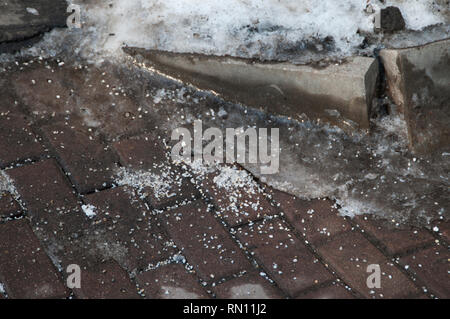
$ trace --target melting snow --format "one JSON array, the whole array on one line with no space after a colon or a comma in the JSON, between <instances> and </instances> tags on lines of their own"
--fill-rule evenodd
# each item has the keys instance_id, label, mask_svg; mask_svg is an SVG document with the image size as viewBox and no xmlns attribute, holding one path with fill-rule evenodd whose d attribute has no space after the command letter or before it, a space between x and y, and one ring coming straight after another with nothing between
<instances>
[{"instance_id":1,"label":"melting snow","mask_svg":"<svg viewBox=\"0 0 450 319\"><path fill-rule=\"evenodd\" d=\"M76 54L80 54L86 58L101 62L105 56L122 56L121 49L123 45L177 52L190 52L267 59L277 59L295 52L302 52L313 47L313 51L325 53L330 51L345 56L352 54L363 43L364 37L361 33L373 33L375 14L366 12L367 5L371 3L376 7L395 5L399 7L405 17L407 28L414 30L419 30L427 26L445 22L444 18L440 12L442 8L432 0L409 1L399 0L389 0L383 3L373 0L305 0L301 1L293 0L282 1L274 0L230 0L219 2L212 0L151 0L105 1L95 0L88 3L73 0L69 2L81 5L83 29L57 30L48 35L42 46L48 55L54 54L62 48L73 46ZM33 52L40 54L38 45Z\"/></svg>"},{"instance_id":2,"label":"melting snow","mask_svg":"<svg viewBox=\"0 0 450 319\"><path fill-rule=\"evenodd\" d=\"M96 216L96 210L97 210L95 206L89 204L87 205L82 205L82 209L86 216L90 218L92 218Z\"/></svg>"},{"instance_id":3,"label":"melting snow","mask_svg":"<svg viewBox=\"0 0 450 319\"><path fill-rule=\"evenodd\" d=\"M18 195L12 180L10 178L4 171L0 171L0 195L4 192L8 192L16 197L18 197Z\"/></svg>"}]
</instances>

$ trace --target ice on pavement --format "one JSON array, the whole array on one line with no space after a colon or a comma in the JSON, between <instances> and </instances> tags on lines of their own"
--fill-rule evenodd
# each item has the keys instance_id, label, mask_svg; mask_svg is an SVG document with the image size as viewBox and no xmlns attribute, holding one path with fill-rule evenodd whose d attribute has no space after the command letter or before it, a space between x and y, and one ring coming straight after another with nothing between
<instances>
[{"instance_id":1,"label":"ice on pavement","mask_svg":"<svg viewBox=\"0 0 450 319\"><path fill-rule=\"evenodd\" d=\"M441 219L447 218L450 207L449 181L450 159L444 153L440 156L415 156L408 152L406 122L399 116L386 116L374 121L374 131L370 134L355 134L349 135L337 127L316 124L306 120L299 122L283 117L272 116L256 110L225 102L204 92L196 92L191 88L183 87L184 95L191 97L182 103L173 103L173 98L181 89L181 83L179 87L166 88L165 94L161 94L161 88L149 88L148 96L139 103L153 110L156 106L160 117L159 128L168 132L177 127L188 125L196 119L201 119L205 128L210 127L226 128L253 127L280 128L280 172L274 175L261 175L258 165L244 164L243 166L266 183L276 188L306 199L319 198L331 198L336 200L342 215L353 216L361 214L372 214L402 223L422 224ZM224 187L230 187L229 181L235 179L238 183L246 181L241 170L226 168L215 181ZM210 167L202 166L200 162L193 162L189 168L197 175L208 175ZM129 75L140 79L140 86L144 80L142 75ZM216 116L220 110L227 113L226 117ZM158 95L158 104L154 105L153 98ZM138 85L130 81L131 86ZM223 180L220 176L228 177Z\"/></svg>"},{"instance_id":2,"label":"ice on pavement","mask_svg":"<svg viewBox=\"0 0 450 319\"><path fill-rule=\"evenodd\" d=\"M203 92L197 92L180 84L155 87L154 74L135 66L118 63L106 67L122 70L122 85L132 92L148 91L147 95L135 94L136 103L154 115L160 129L170 133L172 129L201 119L205 127L280 127L280 173L269 176L261 175L257 166L245 165L246 169L270 185L303 198L329 197L336 200L342 214L352 216L357 214L370 213L399 221L422 222L449 217L449 184L450 158L447 150L440 156L413 157L407 149L404 120L397 117L386 117L377 121L375 131L369 135L348 135L338 128L314 124L308 121L298 122L282 117L276 117L218 100ZM124 45L178 52L191 52L275 59L294 48L310 45L317 46L317 50L329 50L344 55L352 54L364 39L358 31L369 32L373 31L373 16L363 11L368 2L381 6L398 5L405 16L407 27L414 30L445 21L433 0L386 0L384 4L377 0L327 0L283 1L229 0L221 2L206 0L91 1L83 2L72 0L75 4L79 3L82 9L83 29L55 30L45 36L44 41L27 51L38 56L74 56L84 58L88 62L109 61L121 56ZM134 185L142 197L148 187L162 196L170 196L170 190L166 186L169 180L149 172L134 172L123 169L118 185ZM0 189L13 185L0 175ZM330 43L330 48L323 48L324 43ZM323 41L331 36L334 41Z\"/></svg>"},{"instance_id":3,"label":"ice on pavement","mask_svg":"<svg viewBox=\"0 0 450 319\"><path fill-rule=\"evenodd\" d=\"M95 206L89 204L87 205L82 205L82 207L81 207L85 215L89 218L91 218L95 217L97 213L96 212L97 210Z\"/></svg>"}]
</instances>

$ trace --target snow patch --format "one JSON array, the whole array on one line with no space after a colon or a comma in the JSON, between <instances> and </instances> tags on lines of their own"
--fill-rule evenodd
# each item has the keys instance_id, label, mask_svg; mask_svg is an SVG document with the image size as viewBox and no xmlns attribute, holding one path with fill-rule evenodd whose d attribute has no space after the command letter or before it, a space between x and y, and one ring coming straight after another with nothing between
<instances>
[{"instance_id":1,"label":"snow patch","mask_svg":"<svg viewBox=\"0 0 450 319\"><path fill-rule=\"evenodd\" d=\"M0 171L0 196L2 192L7 192L11 194L16 197L18 197L18 194L12 180L11 179L4 171Z\"/></svg>"},{"instance_id":2,"label":"snow patch","mask_svg":"<svg viewBox=\"0 0 450 319\"><path fill-rule=\"evenodd\" d=\"M140 198L144 199L150 190L157 199L174 197L177 194L173 192L173 186L181 186L182 181L181 176L176 174L167 166L162 166L157 174L149 170L136 170L121 168L117 171L117 176L116 183L120 186L129 186L135 189Z\"/></svg>"},{"instance_id":3,"label":"snow patch","mask_svg":"<svg viewBox=\"0 0 450 319\"><path fill-rule=\"evenodd\" d=\"M92 218L96 216L96 212L97 208L94 206L89 204L87 205L82 205L82 209L85 214L88 218Z\"/></svg>"},{"instance_id":4,"label":"snow patch","mask_svg":"<svg viewBox=\"0 0 450 319\"><path fill-rule=\"evenodd\" d=\"M55 55L60 49L67 50L70 46L75 54L96 62L102 62L105 57L123 57L122 46L130 46L176 52L211 54L221 56L225 55L266 60L273 60L297 52L301 53L306 49L324 53L330 51L343 56L351 55L363 42L364 38L360 33L373 33L375 13L367 13L365 9L368 3L381 7L392 5L398 6L404 15L407 27L414 30L419 30L427 26L445 22L444 18L439 11L440 7L431 0L395 0L387 1L383 4L374 0L305 0L301 1L293 0L280 1L276 0L230 0L219 2L212 0L159 0L97 1L88 2L70 1L81 6L83 28L79 29L65 30L55 30L45 37L44 42L29 51L38 54Z\"/></svg>"},{"instance_id":5,"label":"snow patch","mask_svg":"<svg viewBox=\"0 0 450 319\"><path fill-rule=\"evenodd\" d=\"M216 186L223 189L228 192L241 188L245 188L247 192L256 193L256 184L251 175L247 171L243 170L239 170L234 167L226 166L220 168L220 172L219 175L215 176L213 180Z\"/></svg>"}]
</instances>

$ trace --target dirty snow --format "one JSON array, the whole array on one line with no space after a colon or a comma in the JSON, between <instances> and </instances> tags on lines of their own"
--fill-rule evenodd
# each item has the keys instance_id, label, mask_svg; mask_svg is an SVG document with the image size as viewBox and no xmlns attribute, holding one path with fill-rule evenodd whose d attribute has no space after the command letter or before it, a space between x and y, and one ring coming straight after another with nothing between
<instances>
[{"instance_id":1,"label":"dirty snow","mask_svg":"<svg viewBox=\"0 0 450 319\"><path fill-rule=\"evenodd\" d=\"M174 185L178 186L182 186L182 176L173 173L169 166L161 165L157 174L151 171L143 170L137 170L122 168L118 169L116 183L120 186L129 186L136 190L139 197L143 199L147 196L148 192L152 192L157 199L174 197L176 194L173 189Z\"/></svg>"},{"instance_id":2,"label":"dirty snow","mask_svg":"<svg viewBox=\"0 0 450 319\"><path fill-rule=\"evenodd\" d=\"M169 132L176 127L191 123L195 119L202 119L205 130L209 127L219 127L224 132L225 128L254 127L280 128L280 173L273 175L261 175L259 165L244 164L243 166L263 181L276 188L306 199L317 198L330 198L336 200L341 215L352 216L363 214L373 214L400 222L427 223L431 220L444 219L448 215L450 202L448 194L450 160L445 156L438 157L424 156L420 157L414 156L408 151L406 123L402 117L393 115L374 120L374 129L372 134L356 133L349 135L339 128L315 123L306 119L299 122L283 117L270 116L256 110L229 103L204 99L205 93L193 92L192 88L186 88L185 94L193 97L189 102L179 105L171 104L171 98L177 88L166 89L166 95L161 95L159 90L153 89L147 99L151 100L157 94L161 104L166 106L161 119L160 128ZM231 187L232 191L250 188L241 170L236 170L232 176L232 168L225 167L222 172L216 170L219 174L214 180L216 188ZM196 175L206 176L215 170L195 161L188 166ZM219 110L227 114L227 117L217 117ZM192 102L194 98L198 99L197 103Z\"/></svg>"},{"instance_id":3,"label":"dirty snow","mask_svg":"<svg viewBox=\"0 0 450 319\"><path fill-rule=\"evenodd\" d=\"M0 171L0 195L5 192L7 192L15 196L17 196L17 192L12 180L11 179L4 171Z\"/></svg>"},{"instance_id":4,"label":"dirty snow","mask_svg":"<svg viewBox=\"0 0 450 319\"><path fill-rule=\"evenodd\" d=\"M88 218L92 218L96 216L96 212L97 210L95 206L89 204L87 205L82 205L82 209L84 213Z\"/></svg>"},{"instance_id":5,"label":"dirty snow","mask_svg":"<svg viewBox=\"0 0 450 319\"><path fill-rule=\"evenodd\" d=\"M219 2L212 0L135 0L123 1L113 0L106 2L97 0L87 3L75 0L68 2L81 5L83 29L56 30L46 36L45 40L29 51L33 54L51 56L63 50L86 58L91 61L101 62L106 57L119 57L123 55L121 49L124 45L175 52L191 52L207 54L257 58L264 60L277 59L314 52L318 54L333 54L339 56L348 56L355 52L365 39L362 33L373 34L375 13L368 13L365 9L370 2L376 9L392 5L398 6L404 15L408 29L419 30L427 26L446 22L444 17L439 10L443 8L432 0L387 0L384 4L377 0L347 0L343 1L327 0L281 1L275 0L260 1L254 0L230 0Z\"/></svg>"},{"instance_id":6,"label":"dirty snow","mask_svg":"<svg viewBox=\"0 0 450 319\"><path fill-rule=\"evenodd\" d=\"M219 169L219 175L215 176L213 180L215 184L218 188L223 189L228 192L235 190L237 188L245 188L247 192L256 193L257 186L252 177L247 171L243 170L239 170L234 167L225 166Z\"/></svg>"}]
</instances>

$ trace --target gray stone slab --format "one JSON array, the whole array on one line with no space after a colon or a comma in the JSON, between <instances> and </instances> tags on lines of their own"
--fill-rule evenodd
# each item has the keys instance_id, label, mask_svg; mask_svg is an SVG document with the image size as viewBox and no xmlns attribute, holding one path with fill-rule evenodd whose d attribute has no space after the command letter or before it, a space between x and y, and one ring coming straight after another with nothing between
<instances>
[{"instance_id":1,"label":"gray stone slab","mask_svg":"<svg viewBox=\"0 0 450 319\"><path fill-rule=\"evenodd\" d=\"M386 72L389 93L404 114L407 123L409 140L411 150L416 153L427 153L450 146L450 39L416 47L396 50L384 50L380 53Z\"/></svg>"},{"instance_id":2,"label":"gray stone slab","mask_svg":"<svg viewBox=\"0 0 450 319\"><path fill-rule=\"evenodd\" d=\"M212 90L227 100L263 110L269 113L300 119L304 113L311 119L321 119L342 126L348 126L352 129L358 128L367 129L369 125L369 117L370 109L375 92L378 73L378 65L375 59L363 57L354 57L341 64L331 64L325 67L306 65L297 65L289 63L262 63L249 60L227 57L220 57L191 54L179 54L157 51L151 51L128 47L125 51L138 58L142 57L145 64L165 74L205 90Z\"/></svg>"},{"instance_id":3,"label":"gray stone slab","mask_svg":"<svg viewBox=\"0 0 450 319\"><path fill-rule=\"evenodd\" d=\"M68 5L65 0L29 0L25 1L17 0L5 0L0 2L0 53L13 51L18 49L25 44L29 43L32 38L55 27L62 27L66 25L66 20L68 15L66 12Z\"/></svg>"}]
</instances>

